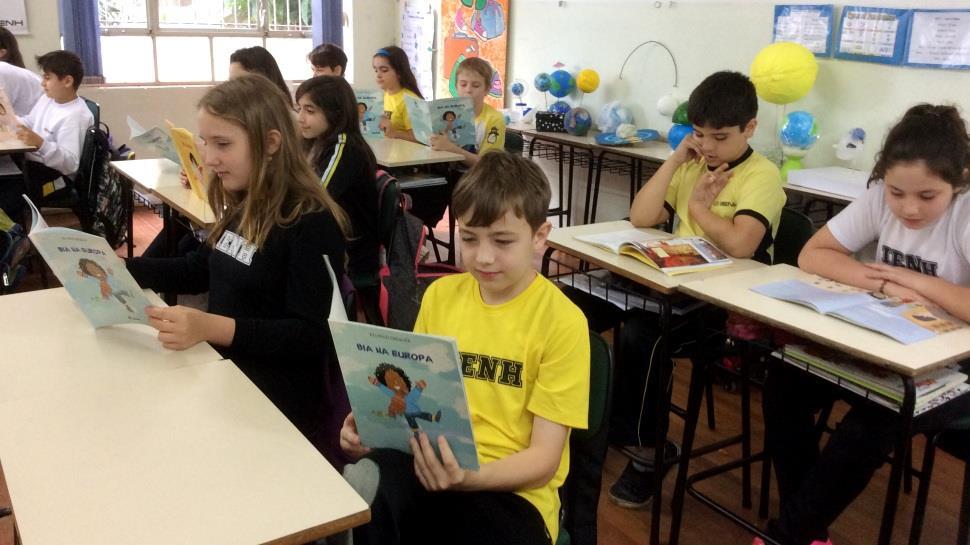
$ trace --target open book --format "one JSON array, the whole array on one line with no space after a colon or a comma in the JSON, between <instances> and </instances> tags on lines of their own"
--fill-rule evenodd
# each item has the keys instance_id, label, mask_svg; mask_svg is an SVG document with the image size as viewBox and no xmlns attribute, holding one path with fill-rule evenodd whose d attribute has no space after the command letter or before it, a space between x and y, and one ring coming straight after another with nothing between
<instances>
[{"instance_id":1,"label":"open book","mask_svg":"<svg viewBox=\"0 0 970 545\"><path fill-rule=\"evenodd\" d=\"M94 327L128 323L149 323L144 308L151 304L122 262L104 238L72 229L47 225L34 205L25 195L33 216L29 237L48 265Z\"/></svg>"},{"instance_id":2,"label":"open book","mask_svg":"<svg viewBox=\"0 0 970 545\"><path fill-rule=\"evenodd\" d=\"M167 122L172 142L179 158L182 168L185 172L193 192L200 200L207 201L206 172L193 134L186 129L175 127L171 122Z\"/></svg>"},{"instance_id":3,"label":"open book","mask_svg":"<svg viewBox=\"0 0 970 545\"><path fill-rule=\"evenodd\" d=\"M325 256L334 291L329 320L329 324L344 381L362 443L371 448L392 448L411 453L409 441L419 431L427 433L431 443L436 445L438 436L445 436L460 466L465 469L475 470L479 468L477 449L473 434L458 352L454 339L415 333L348 321L329 259Z\"/></svg>"},{"instance_id":4,"label":"open book","mask_svg":"<svg viewBox=\"0 0 970 545\"><path fill-rule=\"evenodd\" d=\"M358 113L361 132L365 137L383 137L383 133L380 128L380 123L384 115L384 110L383 91L379 89L355 89Z\"/></svg>"},{"instance_id":5,"label":"open book","mask_svg":"<svg viewBox=\"0 0 970 545\"><path fill-rule=\"evenodd\" d=\"M592 235L581 235L574 238L617 254L630 256L669 275L675 275L712 269L728 265L733 261L712 243L701 237L670 238L668 234L660 235L634 229Z\"/></svg>"},{"instance_id":6,"label":"open book","mask_svg":"<svg viewBox=\"0 0 970 545\"><path fill-rule=\"evenodd\" d=\"M931 338L939 334L962 328L965 324L939 308L913 302L907 302L894 298L881 297L864 290L815 276L808 281L794 279L775 282L750 288L756 293L810 307L821 313L833 316L888 336L904 344L909 344Z\"/></svg>"},{"instance_id":7,"label":"open book","mask_svg":"<svg viewBox=\"0 0 970 545\"><path fill-rule=\"evenodd\" d=\"M0 84L0 141L7 141L16 140L16 130L19 123L11 102L8 96Z\"/></svg>"},{"instance_id":8,"label":"open book","mask_svg":"<svg viewBox=\"0 0 970 545\"><path fill-rule=\"evenodd\" d=\"M474 120L474 110L472 99L468 97L439 99L431 101L427 101L408 95L405 99L415 138L420 142L426 145L430 145L430 137L434 134L444 135L460 147L472 146L476 145L476 132Z\"/></svg>"},{"instance_id":9,"label":"open book","mask_svg":"<svg viewBox=\"0 0 970 545\"><path fill-rule=\"evenodd\" d=\"M146 129L130 116L127 116L127 123L130 130L130 134L129 143L131 143L152 148L162 156L176 163L180 163L180 158L169 134L162 128L155 126L149 129Z\"/></svg>"}]
</instances>

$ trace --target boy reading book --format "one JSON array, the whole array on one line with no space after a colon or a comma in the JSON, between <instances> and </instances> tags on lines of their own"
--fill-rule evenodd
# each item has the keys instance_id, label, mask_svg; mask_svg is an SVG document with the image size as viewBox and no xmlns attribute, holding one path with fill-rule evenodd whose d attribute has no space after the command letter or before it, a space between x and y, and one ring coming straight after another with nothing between
<instances>
[{"instance_id":1,"label":"boy reading book","mask_svg":"<svg viewBox=\"0 0 970 545\"><path fill-rule=\"evenodd\" d=\"M367 457L345 470L345 476L371 505L372 522L354 530L354 543L391 545L404 542L483 544L551 544L558 536L559 488L563 483L569 466L568 429L587 426L590 352L586 319L558 288L533 269L534 255L544 244L551 227L545 219L551 193L546 178L534 162L502 152L487 153L457 185L452 205L459 222L462 263L469 272L443 277L432 284L424 296L415 331L456 338L480 464L479 471L463 470L456 462L448 442L440 436L433 446L423 431L411 440L412 456L393 450L368 450L359 440L353 415L348 416L341 434L341 446L351 455Z\"/></svg>"},{"instance_id":2,"label":"boy reading book","mask_svg":"<svg viewBox=\"0 0 970 545\"><path fill-rule=\"evenodd\" d=\"M739 73L724 71L710 75L690 94L687 114L694 131L685 138L636 196L630 211L631 222L638 227L649 227L663 223L675 216L679 221L674 233L678 237L703 236L733 258L751 258L768 263L782 208L786 199L777 167L747 144L757 126L758 101L754 86L747 77ZM652 364L672 366L671 360L654 361L653 350L657 338L656 315L635 311L626 320L617 344L617 377L611 425L613 440L623 445L631 460L621 477L610 489L610 499L620 506L632 508L646 506L652 496L655 427L658 419L668 416L651 414L655 395L668 395L668 388L647 379L659 375L651 370ZM677 452L677 447L668 440L660 454L665 457ZM719 321L720 312L707 319ZM673 339L672 347L679 347L678 339Z\"/></svg>"}]
</instances>

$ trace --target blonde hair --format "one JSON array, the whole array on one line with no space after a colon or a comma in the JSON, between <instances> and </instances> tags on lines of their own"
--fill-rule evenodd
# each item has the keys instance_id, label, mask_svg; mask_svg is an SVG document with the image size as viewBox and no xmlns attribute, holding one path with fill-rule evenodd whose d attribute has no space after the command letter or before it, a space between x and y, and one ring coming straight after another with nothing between
<instances>
[{"instance_id":1,"label":"blonde hair","mask_svg":"<svg viewBox=\"0 0 970 545\"><path fill-rule=\"evenodd\" d=\"M479 76L483 79L486 86L488 86L492 83L493 70L489 63L483 59L478 57L469 57L462 61L457 68L457 72L459 73L463 71L470 72Z\"/></svg>"},{"instance_id":2,"label":"blonde hair","mask_svg":"<svg viewBox=\"0 0 970 545\"><path fill-rule=\"evenodd\" d=\"M209 174L208 200L217 218L207 241L212 244L219 240L228 225L238 220L239 234L261 249L272 227L290 225L298 220L303 214L325 210L331 212L343 234L349 233L349 223L344 212L324 190L302 151L291 110L282 91L262 75L248 75L223 83L209 90L199 103L199 109L241 127L247 133L252 161L251 177L245 191L229 191L215 174ZM279 148L272 156L266 150L266 136L275 129L281 136Z\"/></svg>"}]
</instances>

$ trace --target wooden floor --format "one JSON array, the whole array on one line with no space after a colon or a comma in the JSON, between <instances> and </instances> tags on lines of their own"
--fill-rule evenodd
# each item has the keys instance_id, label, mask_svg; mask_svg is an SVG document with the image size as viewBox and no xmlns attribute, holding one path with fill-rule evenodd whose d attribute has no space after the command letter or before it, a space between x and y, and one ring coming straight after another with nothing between
<instances>
[{"instance_id":1,"label":"wooden floor","mask_svg":"<svg viewBox=\"0 0 970 545\"><path fill-rule=\"evenodd\" d=\"M964 464L942 453L937 458L924 528L922 544L934 545L955 543L955 538ZM626 461L619 453L611 450L607 459L598 517L600 543L606 545L641 545L647 542L649 527L649 511L622 509L610 503L606 491L622 470ZM832 528L832 540L837 545L871 545L876 541L888 474L888 466L882 469L865 492L843 515ZM751 536L688 496L685 505L681 544L749 545ZM704 425L700 426L697 443L703 444L715 439L737 433L740 427L739 399L737 394L715 387L717 430L712 432ZM702 488L740 513L740 471L707 481ZM139 209L136 215L135 240L137 253L146 247L160 228L162 222L148 210ZM893 544L906 544L915 491L912 495L902 495ZM689 363L680 361L675 372L674 403L685 406ZM737 456L738 452L735 447L691 462L692 472L726 462ZM760 406L760 391L753 392L753 445L759 446L763 437ZM669 525L669 496L674 474L673 470L666 480L662 536L665 543ZM0 519L0 545L13 545L12 519ZM751 520L757 521L757 488L760 466L755 464L754 508L747 512ZM22 283L21 289L40 289L39 275L33 274ZM682 432L682 422L676 417L671 418L671 437L677 440ZM10 500L0 471L0 506L10 506ZM921 437L914 440L914 456L919 464L923 441ZM66 218L48 218L50 224L71 224L71 219ZM833 420L842 414L844 407L838 406ZM777 512L777 505L773 503L772 513ZM773 489L772 500L778 500Z\"/></svg>"}]
</instances>

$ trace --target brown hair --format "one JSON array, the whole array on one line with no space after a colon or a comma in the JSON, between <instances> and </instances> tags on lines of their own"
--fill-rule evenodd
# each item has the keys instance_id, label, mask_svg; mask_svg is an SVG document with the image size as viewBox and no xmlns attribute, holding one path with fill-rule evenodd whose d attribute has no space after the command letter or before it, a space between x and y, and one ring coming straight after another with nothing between
<instances>
[{"instance_id":1,"label":"brown hair","mask_svg":"<svg viewBox=\"0 0 970 545\"><path fill-rule=\"evenodd\" d=\"M289 88L283 76L275 59L269 51L259 45L247 48L242 48L235 51L230 55L230 63L237 63L243 67L247 72L261 75L267 78L279 88L284 94L290 107L293 108L293 100L290 94Z\"/></svg>"},{"instance_id":2,"label":"brown hair","mask_svg":"<svg viewBox=\"0 0 970 545\"><path fill-rule=\"evenodd\" d=\"M487 87L492 82L493 70L489 63L483 59L478 57L469 57L462 61L457 68L458 73L465 71L473 73L481 77L484 81Z\"/></svg>"},{"instance_id":3,"label":"brown hair","mask_svg":"<svg viewBox=\"0 0 970 545\"><path fill-rule=\"evenodd\" d=\"M332 214L343 233L349 232L346 215L321 186L314 172L305 159L289 105L282 91L268 79L260 75L252 74L225 82L209 90L199 102L199 108L242 128L247 134L252 160L251 178L246 190L233 192L225 188L215 174L209 174L208 200L216 216L216 223L209 234L208 242L214 244L230 224L238 220L238 229L241 236L261 248L272 227L293 224L303 214L326 210ZM274 130L282 134L279 149L270 156L265 149L267 135Z\"/></svg>"},{"instance_id":4,"label":"brown hair","mask_svg":"<svg viewBox=\"0 0 970 545\"><path fill-rule=\"evenodd\" d=\"M337 45L330 43L324 43L315 47L307 56L308 61L315 67L327 67L332 68L337 67L341 67L341 76L345 76L348 59L344 51Z\"/></svg>"},{"instance_id":5,"label":"brown hair","mask_svg":"<svg viewBox=\"0 0 970 545\"><path fill-rule=\"evenodd\" d=\"M377 51L373 57L379 56L387 59L389 64L396 74L402 88L409 90L420 98L424 98L417 84L415 75L411 69L407 55L401 47L393 46L385 46Z\"/></svg>"},{"instance_id":6,"label":"brown hair","mask_svg":"<svg viewBox=\"0 0 970 545\"><path fill-rule=\"evenodd\" d=\"M470 212L473 217L467 222L469 226L486 227L498 220L510 210L518 217L525 219L535 233L545 222L551 198L551 190L546 176L535 162L504 151L492 151L482 155L480 159L457 184L452 197L452 210L456 217L461 217Z\"/></svg>"},{"instance_id":7,"label":"brown hair","mask_svg":"<svg viewBox=\"0 0 970 545\"><path fill-rule=\"evenodd\" d=\"M20 51L18 42L14 34L7 28L0 26L0 49L6 49L6 56L1 60L18 67L25 68L25 64L22 55Z\"/></svg>"},{"instance_id":8,"label":"brown hair","mask_svg":"<svg viewBox=\"0 0 970 545\"><path fill-rule=\"evenodd\" d=\"M328 126L327 130L316 138L303 140L303 149L312 167L323 168L318 164L321 157L329 154L335 145L340 134L346 134L348 146L356 150L365 163L365 171L372 174L376 172L376 159L372 150L361 134L357 103L353 89L347 81L338 76L317 76L303 82L296 91L297 103L305 95L323 113Z\"/></svg>"},{"instance_id":9,"label":"brown hair","mask_svg":"<svg viewBox=\"0 0 970 545\"><path fill-rule=\"evenodd\" d=\"M967 170L970 166L970 138L967 133L967 124L954 106L934 105L924 103L911 107L889 132L877 157L869 182L884 178L888 170L898 163L922 161L928 169L958 190L970 185Z\"/></svg>"}]
</instances>

